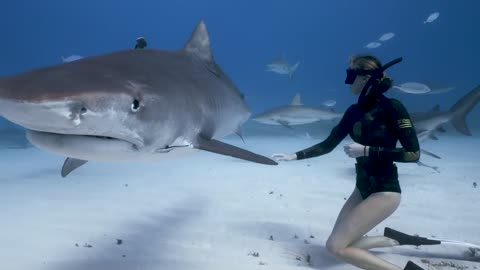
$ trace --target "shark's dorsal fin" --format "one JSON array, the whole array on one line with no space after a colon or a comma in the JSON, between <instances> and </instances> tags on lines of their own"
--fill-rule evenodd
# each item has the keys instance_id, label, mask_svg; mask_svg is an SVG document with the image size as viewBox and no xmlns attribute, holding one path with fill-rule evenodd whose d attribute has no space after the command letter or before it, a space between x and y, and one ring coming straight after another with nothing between
<instances>
[{"instance_id":1,"label":"shark's dorsal fin","mask_svg":"<svg viewBox=\"0 0 480 270\"><path fill-rule=\"evenodd\" d=\"M292 100L290 105L295 106L301 106L303 105L301 101L301 97L299 93L297 93Z\"/></svg>"},{"instance_id":2,"label":"shark's dorsal fin","mask_svg":"<svg viewBox=\"0 0 480 270\"><path fill-rule=\"evenodd\" d=\"M184 47L183 50L195 58L200 60L204 64L207 69L218 77L221 77L222 72L215 62L211 51L209 35L205 24L203 20L201 20L196 27L191 36L189 40Z\"/></svg>"},{"instance_id":3,"label":"shark's dorsal fin","mask_svg":"<svg viewBox=\"0 0 480 270\"><path fill-rule=\"evenodd\" d=\"M65 177L74 170L78 168L88 162L89 161L77 159L68 157L65 161L62 168L61 175L63 177Z\"/></svg>"},{"instance_id":4,"label":"shark's dorsal fin","mask_svg":"<svg viewBox=\"0 0 480 270\"><path fill-rule=\"evenodd\" d=\"M211 63L214 62L213 56L211 51L209 35L205 24L203 20L201 20L196 27L191 36L189 40L184 47L184 50L189 53L194 55L201 60L207 63Z\"/></svg>"}]
</instances>

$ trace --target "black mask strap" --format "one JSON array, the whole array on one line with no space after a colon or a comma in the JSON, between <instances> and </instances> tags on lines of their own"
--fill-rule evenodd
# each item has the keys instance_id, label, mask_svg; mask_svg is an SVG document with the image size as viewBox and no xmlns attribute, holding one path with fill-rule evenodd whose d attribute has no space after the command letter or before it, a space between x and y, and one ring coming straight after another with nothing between
<instances>
[{"instance_id":1,"label":"black mask strap","mask_svg":"<svg viewBox=\"0 0 480 270\"><path fill-rule=\"evenodd\" d=\"M384 76L384 71L390 67L402 61L403 59L404 58L400 57L389 62L378 69L372 72L370 75L371 76L363 88L358 100L358 104L364 104L369 98L370 97L374 97L377 95L376 90L379 80L380 79ZM370 88L372 93L367 93Z\"/></svg>"}]
</instances>

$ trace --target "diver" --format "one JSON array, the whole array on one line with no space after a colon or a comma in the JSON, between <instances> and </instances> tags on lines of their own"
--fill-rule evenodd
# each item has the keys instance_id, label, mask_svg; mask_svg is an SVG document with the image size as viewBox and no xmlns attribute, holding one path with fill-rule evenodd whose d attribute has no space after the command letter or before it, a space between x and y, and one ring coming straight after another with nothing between
<instances>
[{"instance_id":1,"label":"diver","mask_svg":"<svg viewBox=\"0 0 480 270\"><path fill-rule=\"evenodd\" d=\"M396 240L383 236L368 237L364 235L389 216L396 210L400 203L401 197L401 190L398 179L397 167L393 162L417 162L420 157L419 143L412 123L409 114L400 101L388 98L383 95L393 84L393 80L384 73L385 69L401 61L401 57L383 66L376 57L369 55L358 55L351 58L345 83L349 85L353 94L359 94L358 102L348 108L338 125L333 128L329 136L322 142L295 153L284 153L274 154L273 158L279 161L298 160L315 157L329 153L349 134L355 143L344 145L344 152L351 158L356 158L356 186L341 210L326 244L327 250L339 259L363 269L401 270L401 268L382 259L369 252L370 248L388 247L397 245ZM423 269L409 260L404 269L412 270ZM401 144L402 148L395 148L398 140Z\"/></svg>"},{"instance_id":2,"label":"diver","mask_svg":"<svg viewBox=\"0 0 480 270\"><path fill-rule=\"evenodd\" d=\"M144 37L140 37L136 39L136 44L134 49L143 49L147 47L147 43Z\"/></svg>"}]
</instances>

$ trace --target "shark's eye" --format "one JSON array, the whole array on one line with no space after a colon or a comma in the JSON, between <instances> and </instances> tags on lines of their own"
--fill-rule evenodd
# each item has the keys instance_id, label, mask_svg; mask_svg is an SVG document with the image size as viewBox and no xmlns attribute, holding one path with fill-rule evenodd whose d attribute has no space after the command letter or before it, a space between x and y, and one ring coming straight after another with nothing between
<instances>
[{"instance_id":1,"label":"shark's eye","mask_svg":"<svg viewBox=\"0 0 480 270\"><path fill-rule=\"evenodd\" d=\"M140 102L136 99L135 99L132 104L131 107L132 112L137 112L139 110L140 106Z\"/></svg>"}]
</instances>

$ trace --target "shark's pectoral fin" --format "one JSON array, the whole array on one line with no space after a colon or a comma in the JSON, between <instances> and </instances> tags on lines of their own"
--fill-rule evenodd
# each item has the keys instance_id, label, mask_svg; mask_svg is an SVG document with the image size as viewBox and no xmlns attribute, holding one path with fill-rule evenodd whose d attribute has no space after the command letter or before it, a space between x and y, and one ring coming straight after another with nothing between
<instances>
[{"instance_id":1,"label":"shark's pectoral fin","mask_svg":"<svg viewBox=\"0 0 480 270\"><path fill-rule=\"evenodd\" d=\"M269 165L277 165L276 162L264 156L260 155L254 153L238 147L213 139L206 139L199 137L196 144L194 146L199 149L219 154L233 157L258 163Z\"/></svg>"},{"instance_id":2,"label":"shark's pectoral fin","mask_svg":"<svg viewBox=\"0 0 480 270\"><path fill-rule=\"evenodd\" d=\"M289 122L287 121L281 120L277 120L278 123L283 126L290 129L294 129L289 125Z\"/></svg>"},{"instance_id":3,"label":"shark's pectoral fin","mask_svg":"<svg viewBox=\"0 0 480 270\"><path fill-rule=\"evenodd\" d=\"M243 142L244 144L245 142L245 141L242 134L241 130L240 129L236 131L235 134L240 137L240 138Z\"/></svg>"},{"instance_id":4,"label":"shark's pectoral fin","mask_svg":"<svg viewBox=\"0 0 480 270\"><path fill-rule=\"evenodd\" d=\"M433 169L434 170L439 173L440 173L439 168L436 166L431 166L424 163L420 161L415 162L417 163L417 165Z\"/></svg>"},{"instance_id":5,"label":"shark's pectoral fin","mask_svg":"<svg viewBox=\"0 0 480 270\"><path fill-rule=\"evenodd\" d=\"M444 133L446 132L445 128L443 126L439 126L436 128L436 132L437 131Z\"/></svg>"},{"instance_id":6,"label":"shark's pectoral fin","mask_svg":"<svg viewBox=\"0 0 480 270\"><path fill-rule=\"evenodd\" d=\"M421 153L425 154L438 159L441 159L441 157L433 153L423 149L421 149Z\"/></svg>"},{"instance_id":7,"label":"shark's pectoral fin","mask_svg":"<svg viewBox=\"0 0 480 270\"><path fill-rule=\"evenodd\" d=\"M63 177L65 177L70 173L81 166L88 162L89 161L77 159L68 157L65 161L62 168L61 175Z\"/></svg>"}]
</instances>

